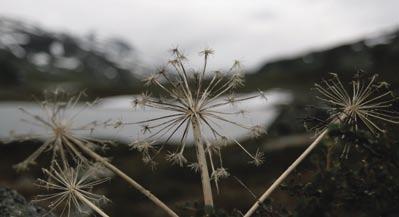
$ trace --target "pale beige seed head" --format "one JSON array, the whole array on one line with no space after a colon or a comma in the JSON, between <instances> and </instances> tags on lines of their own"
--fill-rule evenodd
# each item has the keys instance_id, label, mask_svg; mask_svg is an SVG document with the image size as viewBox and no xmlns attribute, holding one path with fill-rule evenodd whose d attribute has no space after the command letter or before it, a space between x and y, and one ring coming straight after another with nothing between
<instances>
[{"instance_id":1,"label":"pale beige seed head","mask_svg":"<svg viewBox=\"0 0 399 217\"><path fill-rule=\"evenodd\" d=\"M60 216L75 216L79 213L85 213L90 214L88 207L91 206L86 202L88 201L93 204L98 205L109 201L105 196L97 194L91 192L94 187L107 181L110 178L98 178L95 171L82 164L78 164L76 168L69 167L67 168L62 168L58 163L54 163L50 169L43 169L44 174L48 176L48 180L39 179L37 185L49 192L46 194L38 195L34 201L35 202L39 202L46 201L51 203L47 206L50 208L49 212L56 210L60 211Z\"/></svg>"},{"instance_id":2,"label":"pale beige seed head","mask_svg":"<svg viewBox=\"0 0 399 217\"><path fill-rule=\"evenodd\" d=\"M329 106L331 115L324 125L320 127L316 128L316 130L321 130L331 123L337 123L349 126L356 131L360 127L364 126L373 133L384 133L385 131L380 124L384 122L386 123L399 124L399 113L393 110L392 105L397 99L389 89L386 89L390 86L385 82L378 82L377 75L366 76L356 75L348 88L342 82L337 74L332 73L330 79L324 80L319 84L315 84L315 88L319 94L317 98Z\"/></svg>"},{"instance_id":3,"label":"pale beige seed head","mask_svg":"<svg viewBox=\"0 0 399 217\"><path fill-rule=\"evenodd\" d=\"M109 141L102 141L82 136L81 131L91 133L94 129L100 125L96 120L85 125L75 126L74 121L79 115L83 111L90 108L91 104L79 104L80 98L85 94L82 92L76 96L71 96L61 91L58 90L54 92L47 92L43 101L38 103L42 111L41 114L34 114L23 108L19 109L29 118L21 120L24 122L44 129L48 133L40 134L31 134L26 138L30 139L34 138L43 141L40 147L23 161L14 167L19 171L27 170L30 165L34 165L39 157L46 152L50 152L52 156L52 162L57 161L61 161L63 165L68 165L71 160L87 163L88 159L81 153L80 149L76 145L76 141L84 144L91 149L101 148L112 143Z\"/></svg>"},{"instance_id":4,"label":"pale beige seed head","mask_svg":"<svg viewBox=\"0 0 399 217\"><path fill-rule=\"evenodd\" d=\"M167 160L174 164L182 166L187 164L188 160L184 156L184 151L188 140L188 136L192 130L192 122L198 122L202 131L207 130L213 135L213 139L203 141L206 146L206 153L211 164L211 169L213 173L218 168L224 168L222 164L222 149L225 145L220 144L232 143L237 145L248 155L255 165L259 165L262 161L262 154L258 150L255 155L248 152L244 146L237 141L226 137L220 132L219 124L214 124L218 122L246 129L249 133L255 137L266 134L264 130L261 126L247 126L241 123L229 120L232 115L242 114L242 111L228 112L218 109L226 105L237 102L241 102L258 97L265 98L265 94L261 92L257 95L246 97L240 97L233 94L233 92L236 88L244 85L242 66L239 61L235 61L230 69L224 73L219 71L213 72L208 72L208 63L210 56L215 52L211 49L205 49L199 53L205 58L202 67L196 70L188 70L186 63L187 59L178 48L172 48L171 52L173 56L169 63L168 68L162 68L161 72L151 76L145 81L148 85L153 85L162 91L160 97L153 97L149 94L144 94L134 100L133 105L147 107L164 111L166 115L147 120L134 123L144 126L142 133L148 135L143 141L159 141L161 137L167 137L163 143L167 143L175 135L180 134L180 138L178 142L179 146L178 150L167 155ZM155 159L151 156L157 156L161 150L145 148L144 154L142 148L137 147L135 148L142 152L145 160L151 162ZM224 96L228 96L225 101L220 101ZM194 168L193 164L189 165Z\"/></svg>"}]
</instances>

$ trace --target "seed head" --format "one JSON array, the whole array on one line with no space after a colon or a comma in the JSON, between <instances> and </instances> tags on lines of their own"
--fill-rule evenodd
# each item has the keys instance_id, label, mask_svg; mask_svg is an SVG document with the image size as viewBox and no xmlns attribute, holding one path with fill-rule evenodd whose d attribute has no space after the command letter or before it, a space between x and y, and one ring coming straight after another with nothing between
<instances>
[{"instance_id":1,"label":"seed head","mask_svg":"<svg viewBox=\"0 0 399 217\"><path fill-rule=\"evenodd\" d=\"M75 144L80 143L91 149L98 149L110 144L112 142L98 140L79 135L79 132L84 131L88 131L91 133L99 124L95 121L89 123L81 126L75 126L73 122L81 112L89 108L91 104L85 104L78 106L79 100L84 94L83 92L76 96L69 96L61 91L57 90L57 91L45 94L45 100L39 103L44 115L34 114L22 108L19 109L30 118L28 119L23 119L24 122L44 129L49 133L41 135L32 135L28 138L36 138L44 141L41 146L23 161L15 166L18 171L25 170L31 165L35 164L37 158L45 152L52 152L52 162L58 161L60 160L65 167L72 160L76 162L88 163L88 159L81 153L80 148Z\"/></svg>"},{"instance_id":2,"label":"seed head","mask_svg":"<svg viewBox=\"0 0 399 217\"><path fill-rule=\"evenodd\" d=\"M166 156L166 158L170 163L171 161L172 165L180 165L178 166L182 167L187 163L187 159L184 157L183 153L173 153L169 152Z\"/></svg>"},{"instance_id":3,"label":"seed head","mask_svg":"<svg viewBox=\"0 0 399 217\"><path fill-rule=\"evenodd\" d=\"M263 164L264 160L264 153L262 152L258 149L255 154L254 157L255 158L251 161L249 162L251 163L255 165L255 166L259 166Z\"/></svg>"},{"instance_id":4,"label":"seed head","mask_svg":"<svg viewBox=\"0 0 399 217\"><path fill-rule=\"evenodd\" d=\"M211 174L211 178L217 182L220 180L220 179L229 177L230 175L229 173L225 168L221 167L222 168L218 168L212 172L214 173Z\"/></svg>"},{"instance_id":5,"label":"seed head","mask_svg":"<svg viewBox=\"0 0 399 217\"><path fill-rule=\"evenodd\" d=\"M204 50L200 52L200 54L205 56L206 59L209 55L211 55L215 53L215 51L213 49L207 48L205 49Z\"/></svg>"},{"instance_id":6,"label":"seed head","mask_svg":"<svg viewBox=\"0 0 399 217\"><path fill-rule=\"evenodd\" d=\"M157 78L158 79L159 74L154 74L149 76L143 80L145 86L149 86L157 83L158 82Z\"/></svg>"},{"instance_id":7,"label":"seed head","mask_svg":"<svg viewBox=\"0 0 399 217\"><path fill-rule=\"evenodd\" d=\"M148 102L150 98L150 95L147 93L142 93L139 97L135 98L132 103L134 108L142 107L146 106L146 105Z\"/></svg>"},{"instance_id":8,"label":"seed head","mask_svg":"<svg viewBox=\"0 0 399 217\"><path fill-rule=\"evenodd\" d=\"M196 172L196 173L200 171L200 165L197 163L196 162L188 164L188 168L189 168L195 172Z\"/></svg>"},{"instance_id":9,"label":"seed head","mask_svg":"<svg viewBox=\"0 0 399 217\"><path fill-rule=\"evenodd\" d=\"M109 178L93 179L93 171L80 164L75 168L70 167L63 169L55 162L49 170L43 168L43 172L49 177L48 181L40 179L38 181L38 186L49 191L54 191L51 193L38 195L34 201L36 202L45 201L51 201L49 206L51 212L54 210L59 208L60 212L60 216L75 216L79 213L87 213L87 208L92 207L89 205L96 205L109 201L105 196L96 194L91 192L92 188L102 183L106 182Z\"/></svg>"},{"instance_id":10,"label":"seed head","mask_svg":"<svg viewBox=\"0 0 399 217\"><path fill-rule=\"evenodd\" d=\"M252 136L256 138L262 136L266 134L266 132L265 128L259 125L254 125L256 126L251 127L251 132Z\"/></svg>"},{"instance_id":11,"label":"seed head","mask_svg":"<svg viewBox=\"0 0 399 217\"><path fill-rule=\"evenodd\" d=\"M204 62L202 68L195 70L188 70L185 62L186 58L178 48L173 48L171 51L173 57L169 62L169 68L163 68L162 73L158 73L146 80L162 90L162 95L158 98L152 97L148 94L143 95L136 100L134 105L141 105L163 111L168 114L147 120L134 123L144 126L142 133L150 134L143 141L154 141L165 136L168 138L162 143L167 143L173 136L180 133L179 149L174 153L168 153L167 158L172 164L185 165L187 160L184 156L184 151L188 136L192 130L192 122L200 123L201 132L205 130L210 131L213 136L213 141L208 141L202 137L206 152L212 164L211 170L215 171L214 166L215 160L219 162L220 169L222 168L221 147L223 147L220 142L226 143L230 141L238 145L254 161L260 162L255 155L250 154L238 141L227 139L220 131L220 124L217 124L218 121L227 124L246 129L252 134L259 136L265 131L259 126L252 127L230 120L230 116L240 114L240 111L232 112L225 112L219 108L235 102L240 102L258 97L265 97L262 94L248 97L240 97L236 96L232 93L236 87L244 85L241 63L239 61L235 61L232 67L225 74L219 71L212 73L208 73L207 68L209 56L215 52L210 49L206 49L199 53L204 56ZM153 159L146 150L144 154L146 159ZM221 101L220 98L228 94L227 101ZM156 155L161 151L154 149L152 152Z\"/></svg>"},{"instance_id":12,"label":"seed head","mask_svg":"<svg viewBox=\"0 0 399 217\"><path fill-rule=\"evenodd\" d=\"M135 141L128 145L131 147L131 148L136 150L142 153L149 153L150 149L154 148L153 147L151 142L145 141Z\"/></svg>"},{"instance_id":13,"label":"seed head","mask_svg":"<svg viewBox=\"0 0 399 217\"><path fill-rule=\"evenodd\" d=\"M332 123L337 123L341 125L346 126L356 131L359 127L364 126L371 132L375 134L386 132L378 123L383 122L397 124L399 123L399 113L393 110L392 105L397 99L389 89L388 91L389 84L385 82L378 82L376 74L369 76L365 76L359 73L355 75L351 83L350 88L346 88L341 81L338 75L332 73L330 79L324 80L319 84L315 84L315 88L319 94L317 98L327 105L330 116L319 126L314 129L319 130Z\"/></svg>"},{"instance_id":14,"label":"seed head","mask_svg":"<svg viewBox=\"0 0 399 217\"><path fill-rule=\"evenodd\" d=\"M242 73L241 72L237 72L233 74L231 78L231 84L230 84L232 88L243 87L244 85L244 77Z\"/></svg>"}]
</instances>

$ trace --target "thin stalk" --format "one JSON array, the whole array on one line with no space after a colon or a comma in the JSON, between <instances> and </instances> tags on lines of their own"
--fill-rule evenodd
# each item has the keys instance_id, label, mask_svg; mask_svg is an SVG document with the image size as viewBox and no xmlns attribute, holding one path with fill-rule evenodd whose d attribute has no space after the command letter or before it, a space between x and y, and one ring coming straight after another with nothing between
<instances>
[{"instance_id":1,"label":"thin stalk","mask_svg":"<svg viewBox=\"0 0 399 217\"><path fill-rule=\"evenodd\" d=\"M197 117L193 117L191 120L193 132L197 153L197 160L200 168L203 193L205 209L209 208L213 208L214 204L213 203L213 198L209 173L206 159L205 152L201 138L201 131L199 123Z\"/></svg>"},{"instance_id":2,"label":"thin stalk","mask_svg":"<svg viewBox=\"0 0 399 217\"><path fill-rule=\"evenodd\" d=\"M245 217L249 217L253 215L256 210L273 192L285 179L309 154L320 142L323 138L328 132L328 129L325 129L301 155L287 168L284 172L266 191L253 205L247 212L244 216Z\"/></svg>"},{"instance_id":3,"label":"thin stalk","mask_svg":"<svg viewBox=\"0 0 399 217\"><path fill-rule=\"evenodd\" d=\"M169 216L174 217L178 217L178 215L165 204L149 191L116 167L110 163L103 157L99 155L95 152L90 149L80 142L81 141L74 140L74 141L84 152L95 160L101 163L107 168L111 170L112 172L120 177L136 189L143 194L159 207L169 214Z\"/></svg>"},{"instance_id":4,"label":"thin stalk","mask_svg":"<svg viewBox=\"0 0 399 217\"><path fill-rule=\"evenodd\" d=\"M78 198L92 209L101 216L104 217L110 217L105 213L97 206L89 200L83 196L80 192L76 191L75 190L75 194Z\"/></svg>"}]
</instances>

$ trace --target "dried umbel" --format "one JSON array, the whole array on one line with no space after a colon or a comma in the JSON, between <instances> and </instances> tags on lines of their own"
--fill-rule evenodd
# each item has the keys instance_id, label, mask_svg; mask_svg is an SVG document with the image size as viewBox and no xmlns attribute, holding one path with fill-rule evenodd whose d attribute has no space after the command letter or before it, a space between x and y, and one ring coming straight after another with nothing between
<instances>
[{"instance_id":1,"label":"dried umbel","mask_svg":"<svg viewBox=\"0 0 399 217\"><path fill-rule=\"evenodd\" d=\"M330 124L334 122L349 128L352 130L357 131L361 126L365 126L368 130L374 134L386 132L378 123L385 122L395 124L399 124L399 113L392 110L392 105L397 99L389 89L389 84L386 82L381 82L377 81L378 75L370 75L357 73L352 81L349 89L344 86L337 74L331 73L331 78L327 80L323 80L320 84L315 84L315 88L320 95L316 97L326 104L329 112L329 116L327 120L321 121L319 126L313 129L318 131L323 130Z\"/></svg>"},{"instance_id":2,"label":"dried umbel","mask_svg":"<svg viewBox=\"0 0 399 217\"><path fill-rule=\"evenodd\" d=\"M70 168L70 162L88 165L92 165L95 163L99 163L132 186L143 194L172 217L179 216L154 195L134 180L112 164L104 157L98 154L96 150L112 143L108 141L104 141L86 137L76 132L78 131L85 130L93 131L98 125L96 120L86 125L77 127L73 125L73 120L78 116L80 112L87 108L87 105L82 105L78 110L77 106L82 93L77 96L69 96L61 92L57 91L47 96L45 100L39 104L45 115L43 116L33 114L28 111L21 109L25 114L31 117L31 120L24 120L24 121L47 129L48 134L44 135L35 135L38 139L46 139L41 146L25 160L15 166L19 170L27 169L29 165L34 164L36 159L43 153L47 151L52 152L52 164L55 162L60 162L63 169ZM77 112L71 114L71 110L77 110ZM31 134L28 138L32 138Z\"/></svg>"},{"instance_id":3,"label":"dried umbel","mask_svg":"<svg viewBox=\"0 0 399 217\"><path fill-rule=\"evenodd\" d=\"M319 84L315 84L315 90L320 94L316 97L325 105L324 110L327 111L327 118L316 121L316 125L311 129L317 132L325 130L329 125L334 124L346 129L355 133L361 128L365 128L375 135L386 133L383 127L384 123L399 124L399 113L393 109L393 104L397 99L389 88L391 86L386 82L382 81L378 81L378 75L374 74L367 74L363 72L358 72L354 77L347 89L337 74L331 73L329 80L324 80ZM341 158L348 158L351 144L344 143Z\"/></svg>"},{"instance_id":4,"label":"dried umbel","mask_svg":"<svg viewBox=\"0 0 399 217\"><path fill-rule=\"evenodd\" d=\"M215 52L209 48L199 53L205 58L202 68L197 71L189 70L186 64L186 58L177 47L171 50L173 59L169 61L169 67L160 69L157 73L150 76L144 81L147 86L153 85L162 90L163 95L157 98L145 93L133 101L134 107L148 107L163 111L167 114L152 119L129 124L141 124L143 134L148 135L143 141L133 143L132 147L142 152L147 162L159 153L160 149L150 148L143 144L152 144L160 138L166 136L165 144L176 134L180 134L177 151L168 153L166 159L173 164L182 166L186 165L201 172L205 201L205 205L213 206L211 189L209 181L209 172L211 172L216 183L221 178L229 176L223 165L221 150L223 143L232 143L238 145L250 158L250 162L260 166L263 160L263 155L258 151L255 155L248 152L238 141L225 137L220 131L221 125L231 125L248 130L250 134L257 137L265 134L265 130L259 125L249 126L230 120L229 116L242 114L242 111L227 112L220 109L224 106L259 97L264 98L264 94L241 98L232 94L236 88L244 85L241 64L237 60L226 73L216 71L209 77L207 68L209 56ZM197 162L188 164L189 160L184 155L187 138L192 131L197 151ZM202 136L205 130L214 135L211 142ZM210 169L208 172L208 163L209 159ZM219 100L225 96L225 100Z\"/></svg>"},{"instance_id":5,"label":"dried umbel","mask_svg":"<svg viewBox=\"0 0 399 217\"><path fill-rule=\"evenodd\" d=\"M81 112L89 108L93 104L78 105L80 98L85 94L82 92L75 96L70 96L64 92L59 90L52 92L45 92L45 99L38 104L41 109L43 114L44 115L34 114L22 108L18 108L30 118L21 120L35 126L43 128L47 132L41 135L30 134L26 136L26 139L30 139L35 138L44 141L41 146L23 161L14 167L18 170L24 170L28 169L29 165L35 164L38 157L46 152L50 152L52 156L52 162L60 161L64 167L67 167L71 160L88 164L89 161L80 148L80 144L91 150L103 149L104 147L112 143L109 141L99 140L81 135L81 131L91 132L98 126L96 121L80 126L75 126L73 122ZM24 136L17 136L18 139L24 138Z\"/></svg>"},{"instance_id":6,"label":"dried umbel","mask_svg":"<svg viewBox=\"0 0 399 217\"><path fill-rule=\"evenodd\" d=\"M91 209L101 216L108 217L97 205L110 201L105 196L97 194L91 192L92 188L109 180L109 178L93 179L96 175L83 164L78 164L75 168L69 167L62 169L57 162L49 169L43 169L44 174L48 176L48 180L38 179L38 186L48 191L48 194L38 195L34 202L46 201L50 202L49 209L50 207L49 213L56 209L60 210L60 216L74 216L79 215L82 213L90 214Z\"/></svg>"},{"instance_id":7,"label":"dried umbel","mask_svg":"<svg viewBox=\"0 0 399 217\"><path fill-rule=\"evenodd\" d=\"M254 214L255 210L260 206L297 166L302 162L329 132L329 125L336 125L344 127L354 132L364 125L372 134L385 133L385 129L380 125L384 123L399 124L399 113L393 109L393 104L397 99L389 89L389 84L385 82L377 82L377 75L367 76L357 73L351 83L351 88L347 89L336 74L331 74L332 77L328 80L324 80L319 84L315 84L315 88L319 94L318 99L327 104L328 114L326 119L315 118L319 123L310 129L316 130L317 135L316 139L309 146L283 173L264 193L243 217L249 217ZM345 145L343 155L348 155L349 147Z\"/></svg>"}]
</instances>

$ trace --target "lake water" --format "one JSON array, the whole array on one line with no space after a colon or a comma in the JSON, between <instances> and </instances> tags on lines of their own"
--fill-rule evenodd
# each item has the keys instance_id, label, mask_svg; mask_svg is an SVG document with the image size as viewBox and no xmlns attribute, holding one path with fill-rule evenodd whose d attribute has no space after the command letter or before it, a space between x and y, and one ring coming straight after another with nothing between
<instances>
[{"instance_id":1,"label":"lake water","mask_svg":"<svg viewBox=\"0 0 399 217\"><path fill-rule=\"evenodd\" d=\"M101 122L110 119L115 120L122 120L125 122L135 122L158 117L167 114L163 111L148 108L142 109L133 109L131 103L134 96L118 96L102 99L100 103L80 113L78 117L73 120L74 126L80 126L88 123L94 120ZM233 105L226 105L217 109L226 112L231 112L239 110L243 110L248 111L243 115L229 115L229 120L241 123L247 125L261 125L267 127L271 125L279 113L277 105L288 104L292 98L290 93L279 90L274 90L266 92L267 101L259 97L242 102L238 102ZM40 115L44 114L37 104L26 102L0 102L0 138L8 138L11 132L15 132L15 134L27 134L31 133L38 134L47 134L46 130L20 120L30 118L23 113L17 108L21 107L34 114ZM95 137L108 138L116 139L123 142L129 142L142 137L141 129L141 125L130 125L115 129L113 127L103 128L97 128L91 135ZM221 125L216 129L229 138L244 139L249 136L248 131L233 125L216 121L216 124ZM178 131L171 140L177 140L183 133ZM204 129L204 136L211 138L211 133ZM81 106L77 106L75 110L79 110ZM190 134L188 140L193 140ZM84 134L89 134L89 132L84 132ZM77 111L71 111L72 114Z\"/></svg>"}]
</instances>

